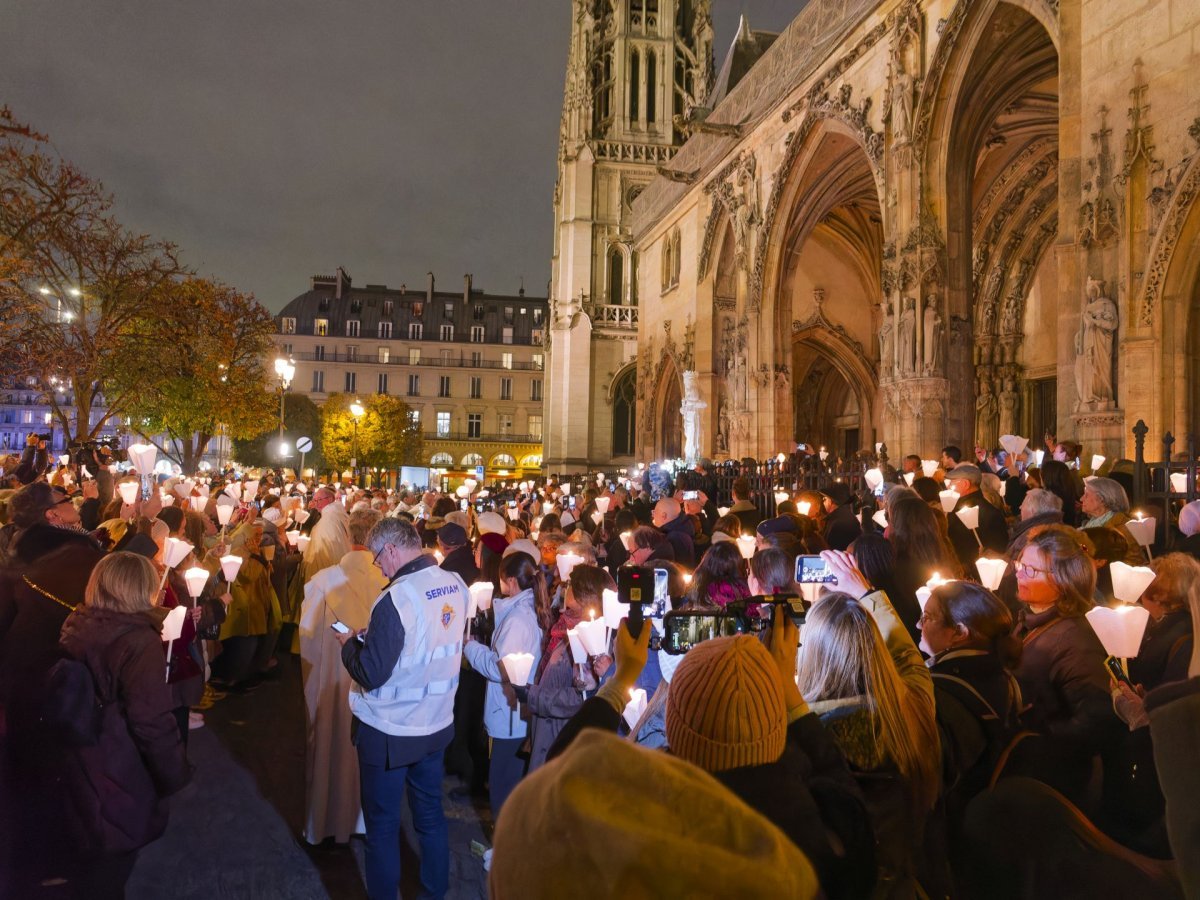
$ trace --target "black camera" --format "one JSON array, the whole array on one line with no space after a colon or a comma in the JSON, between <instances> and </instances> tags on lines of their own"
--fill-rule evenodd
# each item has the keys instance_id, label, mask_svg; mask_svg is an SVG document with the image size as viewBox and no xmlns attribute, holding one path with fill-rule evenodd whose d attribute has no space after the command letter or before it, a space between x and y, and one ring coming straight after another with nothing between
<instances>
[{"instance_id":1,"label":"black camera","mask_svg":"<svg viewBox=\"0 0 1200 900\"><path fill-rule=\"evenodd\" d=\"M798 626L803 625L808 607L800 595L790 594L752 596L729 604L721 610L704 609L672 610L664 616L664 633L660 647L670 655L682 655L697 644L710 639L739 634L763 632L770 627L774 616L763 616L763 608L782 606ZM753 606L759 608L759 615L752 615L749 609Z\"/></svg>"}]
</instances>

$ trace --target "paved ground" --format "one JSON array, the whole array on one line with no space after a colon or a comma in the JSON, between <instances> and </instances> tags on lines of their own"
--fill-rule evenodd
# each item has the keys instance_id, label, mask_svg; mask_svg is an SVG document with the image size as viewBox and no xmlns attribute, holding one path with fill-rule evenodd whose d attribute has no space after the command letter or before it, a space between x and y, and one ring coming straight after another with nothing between
<instances>
[{"instance_id":1,"label":"paved ground","mask_svg":"<svg viewBox=\"0 0 1200 900\"><path fill-rule=\"evenodd\" d=\"M229 695L206 712L207 727L192 731L189 756L196 768L195 783L173 803L169 828L163 838L143 851L128 888L130 900L233 900L237 898L305 900L323 898L358 900L366 897L361 875L362 845L358 839L345 846L311 847L299 839L304 821L304 711L297 658L282 656L278 678L243 696ZM485 802L476 808L456 778L448 778L445 785L451 849L451 898L486 898L486 878L480 859L472 854L471 841L483 841L483 829L491 825ZM405 810L406 840L403 855L404 878L402 897L417 895L415 841Z\"/></svg>"}]
</instances>

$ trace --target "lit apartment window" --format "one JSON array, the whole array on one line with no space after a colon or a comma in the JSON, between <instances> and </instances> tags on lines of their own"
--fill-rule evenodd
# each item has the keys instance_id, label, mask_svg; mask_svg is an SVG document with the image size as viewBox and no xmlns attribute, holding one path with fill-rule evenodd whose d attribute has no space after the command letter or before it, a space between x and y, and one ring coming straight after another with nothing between
<instances>
[{"instance_id":1,"label":"lit apartment window","mask_svg":"<svg viewBox=\"0 0 1200 900\"><path fill-rule=\"evenodd\" d=\"M419 375L414 374L410 374L408 378L408 396L419 396Z\"/></svg>"},{"instance_id":2,"label":"lit apartment window","mask_svg":"<svg viewBox=\"0 0 1200 900\"><path fill-rule=\"evenodd\" d=\"M477 321L482 321L484 318L484 308L482 304L475 304L473 308L473 318Z\"/></svg>"},{"instance_id":3,"label":"lit apartment window","mask_svg":"<svg viewBox=\"0 0 1200 900\"><path fill-rule=\"evenodd\" d=\"M438 397L450 397L450 377L445 375L439 377L439 386Z\"/></svg>"},{"instance_id":4,"label":"lit apartment window","mask_svg":"<svg viewBox=\"0 0 1200 900\"><path fill-rule=\"evenodd\" d=\"M535 402L539 402L543 400L542 391L542 379L532 379L531 384L530 399Z\"/></svg>"},{"instance_id":5,"label":"lit apartment window","mask_svg":"<svg viewBox=\"0 0 1200 900\"><path fill-rule=\"evenodd\" d=\"M514 309L510 306L504 307L503 318L504 323L509 325L513 324L514 318Z\"/></svg>"},{"instance_id":6,"label":"lit apartment window","mask_svg":"<svg viewBox=\"0 0 1200 900\"><path fill-rule=\"evenodd\" d=\"M527 313L527 308L523 307L519 308L519 312L521 316L525 316Z\"/></svg>"},{"instance_id":7,"label":"lit apartment window","mask_svg":"<svg viewBox=\"0 0 1200 900\"><path fill-rule=\"evenodd\" d=\"M420 421L420 409L410 409L408 413L409 422L413 425L419 427Z\"/></svg>"},{"instance_id":8,"label":"lit apartment window","mask_svg":"<svg viewBox=\"0 0 1200 900\"><path fill-rule=\"evenodd\" d=\"M440 325L440 341L454 341L454 325Z\"/></svg>"},{"instance_id":9,"label":"lit apartment window","mask_svg":"<svg viewBox=\"0 0 1200 900\"><path fill-rule=\"evenodd\" d=\"M314 320L314 336L327 336L329 323L328 319L318 318Z\"/></svg>"},{"instance_id":10,"label":"lit apartment window","mask_svg":"<svg viewBox=\"0 0 1200 900\"><path fill-rule=\"evenodd\" d=\"M344 391L347 393L354 393L357 389L356 373L352 372L345 372L345 384Z\"/></svg>"},{"instance_id":11,"label":"lit apartment window","mask_svg":"<svg viewBox=\"0 0 1200 900\"><path fill-rule=\"evenodd\" d=\"M358 337L360 333L360 320L347 320L346 325L346 336L351 337Z\"/></svg>"},{"instance_id":12,"label":"lit apartment window","mask_svg":"<svg viewBox=\"0 0 1200 900\"><path fill-rule=\"evenodd\" d=\"M472 376L469 380L469 397L472 399L481 399L481 378L477 376Z\"/></svg>"},{"instance_id":13,"label":"lit apartment window","mask_svg":"<svg viewBox=\"0 0 1200 900\"><path fill-rule=\"evenodd\" d=\"M452 302L448 302L444 304L444 318L448 319L452 319L453 315L454 307Z\"/></svg>"},{"instance_id":14,"label":"lit apartment window","mask_svg":"<svg viewBox=\"0 0 1200 900\"><path fill-rule=\"evenodd\" d=\"M508 377L500 378L500 400L512 400L512 378Z\"/></svg>"},{"instance_id":15,"label":"lit apartment window","mask_svg":"<svg viewBox=\"0 0 1200 900\"><path fill-rule=\"evenodd\" d=\"M534 353L532 356L531 361L534 368L539 370L544 368L544 356L540 353Z\"/></svg>"},{"instance_id":16,"label":"lit apartment window","mask_svg":"<svg viewBox=\"0 0 1200 900\"><path fill-rule=\"evenodd\" d=\"M393 300L387 299L382 302L382 315L387 316L391 316L393 313Z\"/></svg>"},{"instance_id":17,"label":"lit apartment window","mask_svg":"<svg viewBox=\"0 0 1200 900\"><path fill-rule=\"evenodd\" d=\"M532 439L541 440L542 436L542 416L539 414L531 414L528 418L528 427L529 435Z\"/></svg>"},{"instance_id":18,"label":"lit apartment window","mask_svg":"<svg viewBox=\"0 0 1200 900\"><path fill-rule=\"evenodd\" d=\"M508 369L512 368L512 352L504 352L501 356L502 368Z\"/></svg>"},{"instance_id":19,"label":"lit apartment window","mask_svg":"<svg viewBox=\"0 0 1200 900\"><path fill-rule=\"evenodd\" d=\"M316 370L313 372L312 391L314 393L324 393L324 370Z\"/></svg>"},{"instance_id":20,"label":"lit apartment window","mask_svg":"<svg viewBox=\"0 0 1200 900\"><path fill-rule=\"evenodd\" d=\"M482 430L482 414L478 413L469 413L467 419L467 437L477 439L481 436Z\"/></svg>"},{"instance_id":21,"label":"lit apartment window","mask_svg":"<svg viewBox=\"0 0 1200 900\"><path fill-rule=\"evenodd\" d=\"M33 414L32 410L22 410L22 424L32 424L33 420L32 418Z\"/></svg>"},{"instance_id":22,"label":"lit apartment window","mask_svg":"<svg viewBox=\"0 0 1200 900\"><path fill-rule=\"evenodd\" d=\"M326 358L324 345L314 345L314 359L318 361L322 361Z\"/></svg>"},{"instance_id":23,"label":"lit apartment window","mask_svg":"<svg viewBox=\"0 0 1200 900\"><path fill-rule=\"evenodd\" d=\"M408 361L410 365L416 365L420 363L421 356L421 352L420 348L409 348L408 353Z\"/></svg>"},{"instance_id":24,"label":"lit apartment window","mask_svg":"<svg viewBox=\"0 0 1200 900\"><path fill-rule=\"evenodd\" d=\"M347 345L346 350L346 357L347 361L354 362L358 361L358 345Z\"/></svg>"},{"instance_id":25,"label":"lit apartment window","mask_svg":"<svg viewBox=\"0 0 1200 900\"><path fill-rule=\"evenodd\" d=\"M387 364L390 360L390 348L381 345L378 349L378 363Z\"/></svg>"},{"instance_id":26,"label":"lit apartment window","mask_svg":"<svg viewBox=\"0 0 1200 900\"><path fill-rule=\"evenodd\" d=\"M471 326L470 333L470 338L471 342L478 343L484 342L485 336L485 330L483 326Z\"/></svg>"},{"instance_id":27,"label":"lit apartment window","mask_svg":"<svg viewBox=\"0 0 1200 900\"><path fill-rule=\"evenodd\" d=\"M502 326L502 343L507 344L513 344L513 326Z\"/></svg>"},{"instance_id":28,"label":"lit apartment window","mask_svg":"<svg viewBox=\"0 0 1200 900\"><path fill-rule=\"evenodd\" d=\"M410 340L418 340L422 339L423 333L423 323L409 323L408 336Z\"/></svg>"},{"instance_id":29,"label":"lit apartment window","mask_svg":"<svg viewBox=\"0 0 1200 900\"><path fill-rule=\"evenodd\" d=\"M393 323L389 321L381 321L378 325L378 337L381 339L389 339L392 337Z\"/></svg>"},{"instance_id":30,"label":"lit apartment window","mask_svg":"<svg viewBox=\"0 0 1200 900\"><path fill-rule=\"evenodd\" d=\"M447 411L439 411L436 415L436 419L437 435L444 437L450 435L450 422L451 414Z\"/></svg>"},{"instance_id":31,"label":"lit apartment window","mask_svg":"<svg viewBox=\"0 0 1200 900\"><path fill-rule=\"evenodd\" d=\"M540 308L533 308L533 323L537 325L541 324L543 317L543 310Z\"/></svg>"},{"instance_id":32,"label":"lit apartment window","mask_svg":"<svg viewBox=\"0 0 1200 900\"><path fill-rule=\"evenodd\" d=\"M379 373L378 378L377 393L382 394L388 394L388 373Z\"/></svg>"},{"instance_id":33,"label":"lit apartment window","mask_svg":"<svg viewBox=\"0 0 1200 900\"><path fill-rule=\"evenodd\" d=\"M284 334L294 334L296 329L296 319L293 317L284 317L281 321L281 332Z\"/></svg>"},{"instance_id":34,"label":"lit apartment window","mask_svg":"<svg viewBox=\"0 0 1200 900\"><path fill-rule=\"evenodd\" d=\"M512 431L513 418L511 414L498 414L498 433L505 436L510 435Z\"/></svg>"}]
</instances>

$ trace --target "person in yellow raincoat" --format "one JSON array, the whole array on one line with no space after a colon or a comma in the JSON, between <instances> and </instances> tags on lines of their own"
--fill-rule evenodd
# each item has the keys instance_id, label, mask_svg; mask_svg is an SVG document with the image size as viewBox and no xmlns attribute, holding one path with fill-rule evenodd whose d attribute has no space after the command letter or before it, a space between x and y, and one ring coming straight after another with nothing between
<instances>
[{"instance_id":1,"label":"person in yellow raincoat","mask_svg":"<svg viewBox=\"0 0 1200 900\"><path fill-rule=\"evenodd\" d=\"M274 664L273 655L282 622L281 606L270 581L271 564L260 551L264 525L260 520L242 524L231 538L231 552L243 558L243 563L230 590L233 599L220 632L222 651L212 664L214 678L230 686L250 687Z\"/></svg>"}]
</instances>

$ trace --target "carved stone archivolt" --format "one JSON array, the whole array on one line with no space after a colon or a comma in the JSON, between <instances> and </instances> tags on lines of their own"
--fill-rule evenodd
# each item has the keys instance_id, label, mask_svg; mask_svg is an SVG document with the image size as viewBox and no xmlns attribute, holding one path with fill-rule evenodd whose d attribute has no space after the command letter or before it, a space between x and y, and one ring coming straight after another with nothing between
<instances>
[{"instance_id":1,"label":"carved stone archivolt","mask_svg":"<svg viewBox=\"0 0 1200 900\"><path fill-rule=\"evenodd\" d=\"M705 190L713 199L702 242L698 264L698 276L704 278L710 266L713 247L720 223L726 215L733 228L737 263L744 271L748 271L759 239L759 227L762 223L757 161L754 154L743 151L726 164L705 186Z\"/></svg>"},{"instance_id":2,"label":"carved stone archivolt","mask_svg":"<svg viewBox=\"0 0 1200 900\"><path fill-rule=\"evenodd\" d=\"M1140 326L1152 326L1156 309L1160 306L1168 269L1179 244L1185 223L1200 193L1200 117L1189 131L1199 148L1178 167L1182 172L1169 199L1165 204L1160 224L1151 246L1138 305L1137 320Z\"/></svg>"}]
</instances>

